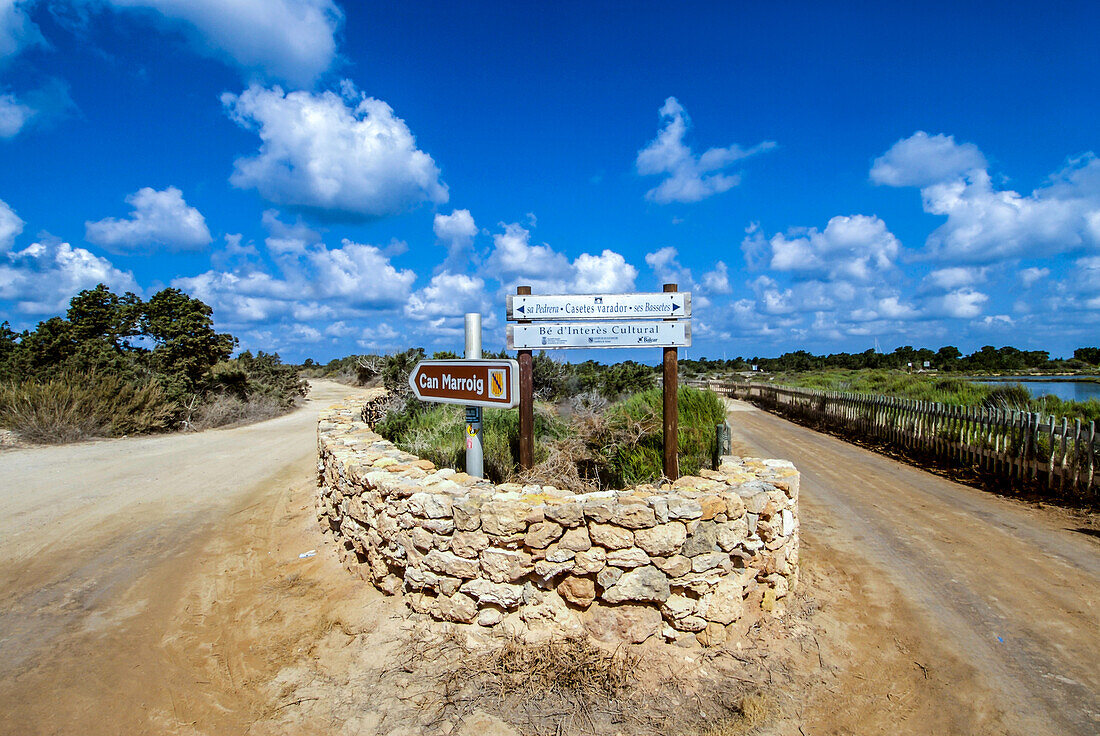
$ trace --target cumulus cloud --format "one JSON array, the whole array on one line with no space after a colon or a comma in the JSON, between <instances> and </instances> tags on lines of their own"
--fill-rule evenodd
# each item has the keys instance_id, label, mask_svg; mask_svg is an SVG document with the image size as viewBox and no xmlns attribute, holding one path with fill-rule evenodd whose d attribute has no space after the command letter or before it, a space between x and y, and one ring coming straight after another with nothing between
<instances>
[{"instance_id":1,"label":"cumulus cloud","mask_svg":"<svg viewBox=\"0 0 1100 736\"><path fill-rule=\"evenodd\" d=\"M572 261L546 244L537 245L530 242L530 231L517 223L503 224L504 231L494 235L494 246L486 263L487 269L509 292L519 284L530 285L536 293L581 293L590 292L613 293L633 290L638 271L618 253L606 249L598 255L582 254Z\"/></svg>"},{"instance_id":2,"label":"cumulus cloud","mask_svg":"<svg viewBox=\"0 0 1100 736\"><path fill-rule=\"evenodd\" d=\"M946 290L950 290L966 286L971 286L986 280L986 269L970 267L956 267L943 268L934 270L925 277L924 282L931 287Z\"/></svg>"},{"instance_id":3,"label":"cumulus cloud","mask_svg":"<svg viewBox=\"0 0 1100 736\"><path fill-rule=\"evenodd\" d=\"M439 241L447 247L448 255L440 270L447 271L458 271L463 270L463 262L467 257L478 229L470 212L466 209L454 210L449 216L439 213L434 216L433 230Z\"/></svg>"},{"instance_id":4,"label":"cumulus cloud","mask_svg":"<svg viewBox=\"0 0 1100 736\"><path fill-rule=\"evenodd\" d=\"M24 223L10 206L2 200L0 200L0 254L10 250L14 244L14 240L23 230Z\"/></svg>"},{"instance_id":5,"label":"cumulus cloud","mask_svg":"<svg viewBox=\"0 0 1100 736\"><path fill-rule=\"evenodd\" d=\"M29 7L33 4L33 0L0 0L0 63L15 56L28 47L35 45L45 45L45 41L38 27L30 18L28 12Z\"/></svg>"},{"instance_id":6,"label":"cumulus cloud","mask_svg":"<svg viewBox=\"0 0 1100 736\"><path fill-rule=\"evenodd\" d=\"M764 266L779 271L824 275L831 279L866 282L894 268L901 247L899 242L879 217L860 215L832 217L822 232L815 228L795 228L768 238L758 227L751 227L741 245L750 267Z\"/></svg>"},{"instance_id":7,"label":"cumulus cloud","mask_svg":"<svg viewBox=\"0 0 1100 736\"><path fill-rule=\"evenodd\" d=\"M926 241L932 255L952 262L989 263L1027 256L1052 255L1079 249L1100 247L1100 162L1091 152L1074 159L1028 195L994 186L980 151L971 144L956 144L950 136L928 136L922 132L899 142L873 165L871 179L894 186L920 186L924 211L948 218Z\"/></svg>"},{"instance_id":8,"label":"cumulus cloud","mask_svg":"<svg viewBox=\"0 0 1100 736\"><path fill-rule=\"evenodd\" d=\"M343 13L333 0L105 0L118 10L153 11L170 27L182 29L200 53L229 61L244 71L249 78L286 82L297 87L309 87L334 64L337 52L336 35L343 25Z\"/></svg>"},{"instance_id":9,"label":"cumulus cloud","mask_svg":"<svg viewBox=\"0 0 1100 736\"><path fill-rule=\"evenodd\" d=\"M211 270L196 276L175 279L172 284L204 300L218 311L219 317L235 324L252 324L288 318L301 322L319 319L343 319L401 307L407 300L416 275L412 270L396 268L382 248L344 239L339 247L331 248L325 245L317 234L300 223L283 223L270 211L264 221L272 236L264 242L279 271L270 272L249 259L233 270Z\"/></svg>"},{"instance_id":10,"label":"cumulus cloud","mask_svg":"<svg viewBox=\"0 0 1100 736\"><path fill-rule=\"evenodd\" d=\"M424 323L436 334L457 334L463 330L464 315L469 312L484 314L493 312L483 279L463 274L445 271L434 275L427 286L413 293L405 307L404 312L406 317L417 322Z\"/></svg>"},{"instance_id":11,"label":"cumulus cloud","mask_svg":"<svg viewBox=\"0 0 1100 736\"><path fill-rule=\"evenodd\" d=\"M101 282L118 291L137 290L133 274L116 269L107 259L96 256L84 248L73 248L68 242L35 242L24 249L8 251L0 260L0 300L14 302L17 311L31 315L45 315L63 312L72 296L82 290L92 288Z\"/></svg>"},{"instance_id":12,"label":"cumulus cloud","mask_svg":"<svg viewBox=\"0 0 1100 736\"><path fill-rule=\"evenodd\" d=\"M933 311L939 315L954 318L975 318L981 314L983 306L989 299L987 294L968 288L960 288L934 300L930 304Z\"/></svg>"},{"instance_id":13,"label":"cumulus cloud","mask_svg":"<svg viewBox=\"0 0 1100 736\"><path fill-rule=\"evenodd\" d=\"M0 95L0 138L11 138L18 134L34 115L35 110L20 101L12 94Z\"/></svg>"},{"instance_id":14,"label":"cumulus cloud","mask_svg":"<svg viewBox=\"0 0 1100 736\"><path fill-rule=\"evenodd\" d=\"M721 172L737 161L776 147L774 142L766 141L745 150L736 144L723 148L714 146L697 157L683 140L691 127L691 121L683 107L675 97L668 97L659 111L662 126L655 138L639 151L636 161L637 173L646 176L665 176L665 180L645 194L647 199L662 204L674 202L691 203L728 190L739 183L740 175Z\"/></svg>"},{"instance_id":15,"label":"cumulus cloud","mask_svg":"<svg viewBox=\"0 0 1100 736\"><path fill-rule=\"evenodd\" d=\"M987 166L986 159L976 145L969 143L957 144L952 136L939 134L930 136L925 131L918 131L911 136L898 141L882 156L875 160L869 175L874 183L897 187L904 186L922 187L963 176L974 170L984 170Z\"/></svg>"},{"instance_id":16,"label":"cumulus cloud","mask_svg":"<svg viewBox=\"0 0 1100 736\"><path fill-rule=\"evenodd\" d=\"M718 261L713 270L708 272L703 275L703 286L709 291L715 293L731 293L731 287L729 282L728 269L727 265L722 261Z\"/></svg>"},{"instance_id":17,"label":"cumulus cloud","mask_svg":"<svg viewBox=\"0 0 1100 736\"><path fill-rule=\"evenodd\" d=\"M1032 267L1021 270L1017 275L1021 284L1025 289L1029 289L1036 283L1047 278L1050 274L1050 270L1046 268Z\"/></svg>"},{"instance_id":18,"label":"cumulus cloud","mask_svg":"<svg viewBox=\"0 0 1100 736\"><path fill-rule=\"evenodd\" d=\"M203 216L197 209L187 204L178 188L171 186L160 192L150 187L145 187L126 197L125 202L134 209L127 219L108 218L98 221L85 222L86 232L85 237L90 242L112 250L132 250L152 246L159 246L174 250L191 250L200 249L211 243L212 238Z\"/></svg>"},{"instance_id":19,"label":"cumulus cloud","mask_svg":"<svg viewBox=\"0 0 1100 736\"><path fill-rule=\"evenodd\" d=\"M256 131L262 141L258 153L237 160L230 181L236 187L257 189L261 196L273 203L338 219L363 220L399 213L424 202L445 203L449 195L436 164L428 154L418 149L410 129L385 102L363 95L347 82L339 95L329 91L318 94L252 86L239 95L225 93L221 99L230 117L244 128Z\"/></svg>"}]
</instances>

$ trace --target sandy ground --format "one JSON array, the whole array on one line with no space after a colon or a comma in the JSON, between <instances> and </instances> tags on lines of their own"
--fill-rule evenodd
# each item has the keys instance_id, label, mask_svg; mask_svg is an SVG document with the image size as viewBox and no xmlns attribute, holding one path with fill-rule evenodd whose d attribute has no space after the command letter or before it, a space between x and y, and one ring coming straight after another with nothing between
<instances>
[{"instance_id":1,"label":"sandy ground","mask_svg":"<svg viewBox=\"0 0 1100 736\"><path fill-rule=\"evenodd\" d=\"M318 409L350 389L317 382L309 406L287 417L237 430L3 452L0 463L0 729L3 734L407 734L438 732L485 736L556 731L492 698L443 712L435 684L466 650L441 648L439 631L419 628L396 599L386 599L344 571L315 521L315 420ZM686 650L664 645L643 647L630 707L613 712L607 733L641 733L646 712L663 719L661 733L697 733L713 712L757 689L769 693L762 734L1095 733L1100 729L1099 541L1066 516L1025 506L946 481L738 404L731 416L739 445L746 453L793 458L802 472L803 583L783 620L740 641L741 649ZM558 715L563 732L586 733L593 725Z\"/></svg>"}]
</instances>

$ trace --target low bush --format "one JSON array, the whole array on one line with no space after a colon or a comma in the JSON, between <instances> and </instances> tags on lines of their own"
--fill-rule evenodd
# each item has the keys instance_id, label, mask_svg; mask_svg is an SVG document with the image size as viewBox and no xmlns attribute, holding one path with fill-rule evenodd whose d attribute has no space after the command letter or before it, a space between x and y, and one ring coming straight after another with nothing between
<instances>
[{"instance_id":1,"label":"low bush","mask_svg":"<svg viewBox=\"0 0 1100 736\"><path fill-rule=\"evenodd\" d=\"M48 379L30 379L0 384L0 426L13 430L26 440L42 443L59 443L94 437L118 436L163 431L173 426L178 409L156 381L132 382L115 376L92 374L64 374Z\"/></svg>"},{"instance_id":2,"label":"low bush","mask_svg":"<svg viewBox=\"0 0 1100 736\"><path fill-rule=\"evenodd\" d=\"M202 404L197 406L188 422L188 428L199 431L212 428L234 426L262 421L286 414L287 408L282 401L270 395L258 395L242 399L238 396L230 394L215 395Z\"/></svg>"},{"instance_id":3,"label":"low bush","mask_svg":"<svg viewBox=\"0 0 1100 736\"><path fill-rule=\"evenodd\" d=\"M651 389L609 406L602 402L575 402L568 423L542 403L535 406L535 468L518 476L518 411L489 409L483 411L483 442L485 475L496 483L514 479L526 482L548 484L581 492L609 488L619 488L660 479L662 473L662 390ZM427 405L411 398L375 425L375 431L405 450L441 466L465 470L465 425L463 408L452 405ZM694 474L711 463L716 444L715 425L725 420L724 403L712 392L685 387L678 391L680 468L682 474Z\"/></svg>"}]
</instances>

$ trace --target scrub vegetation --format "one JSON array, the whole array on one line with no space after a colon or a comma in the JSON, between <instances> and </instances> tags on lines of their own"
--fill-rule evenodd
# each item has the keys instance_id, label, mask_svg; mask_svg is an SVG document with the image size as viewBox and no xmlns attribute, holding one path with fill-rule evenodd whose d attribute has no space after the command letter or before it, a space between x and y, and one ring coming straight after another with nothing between
<instances>
[{"instance_id":1,"label":"scrub vegetation","mask_svg":"<svg viewBox=\"0 0 1100 736\"><path fill-rule=\"evenodd\" d=\"M110 437L180 429L198 429L263 419L285 412L309 389L294 366L284 365L277 354L245 352L231 359L237 340L231 335L214 331L210 306L177 289L164 289L146 301L129 292L119 297L102 284L73 296L65 316L41 321L33 331L13 332L6 321L0 327L0 427L15 431L24 439L36 442L64 442L89 437Z\"/></svg>"}]
</instances>

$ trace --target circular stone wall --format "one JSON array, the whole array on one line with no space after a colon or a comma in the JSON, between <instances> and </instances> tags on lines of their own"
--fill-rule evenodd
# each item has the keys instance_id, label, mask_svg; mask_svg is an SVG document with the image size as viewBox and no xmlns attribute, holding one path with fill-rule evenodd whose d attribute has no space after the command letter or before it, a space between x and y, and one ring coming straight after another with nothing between
<instances>
[{"instance_id":1,"label":"circular stone wall","mask_svg":"<svg viewBox=\"0 0 1100 736\"><path fill-rule=\"evenodd\" d=\"M693 636L708 645L745 631L763 615L775 610L798 580L798 473L789 461L723 457L719 469L685 477L665 486L642 485L625 490L578 494L548 486L493 483L432 464L400 450L357 420L361 407L350 403L323 412L318 425L321 520L339 541L345 564L389 595L403 595L411 609L439 620L502 628L514 634L539 629L571 634L584 630L601 640L638 642L655 635L682 642Z\"/></svg>"}]
</instances>

